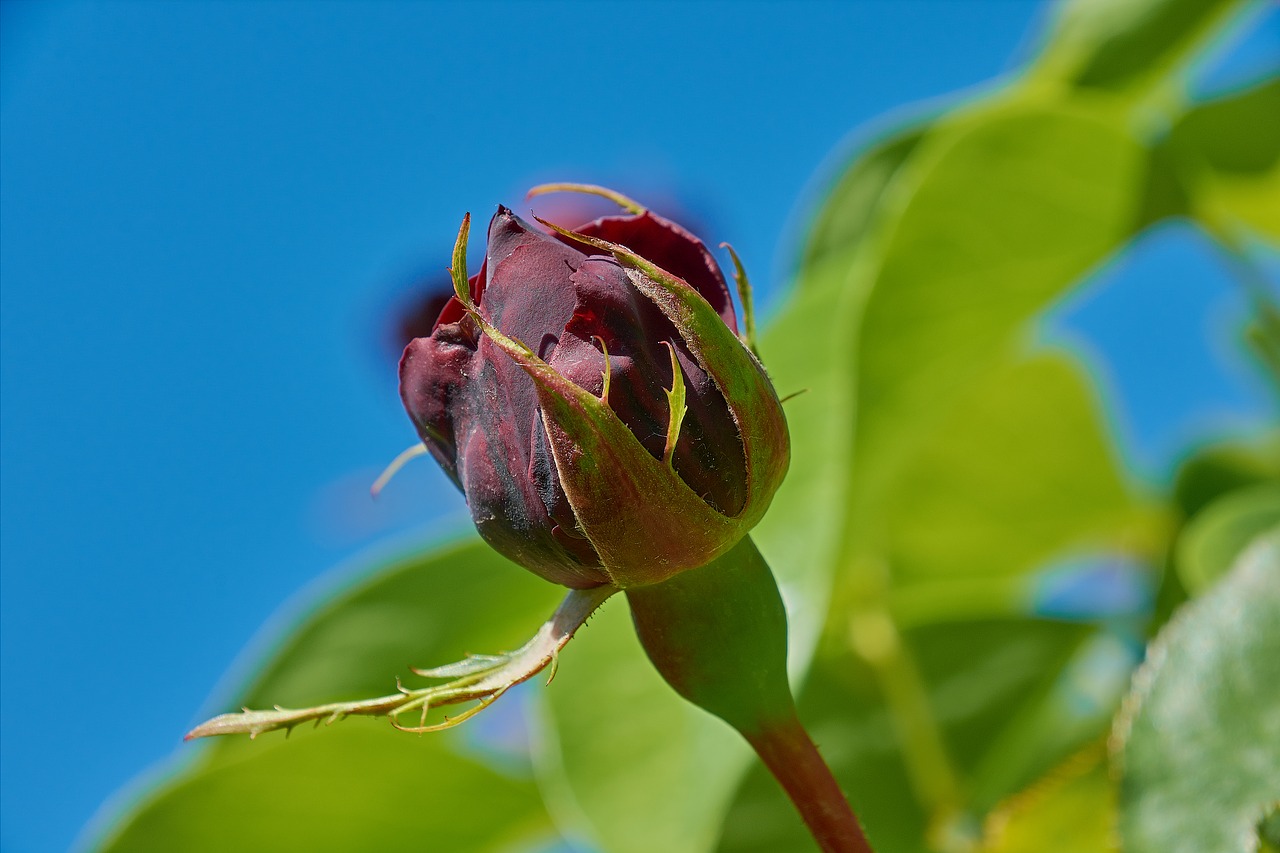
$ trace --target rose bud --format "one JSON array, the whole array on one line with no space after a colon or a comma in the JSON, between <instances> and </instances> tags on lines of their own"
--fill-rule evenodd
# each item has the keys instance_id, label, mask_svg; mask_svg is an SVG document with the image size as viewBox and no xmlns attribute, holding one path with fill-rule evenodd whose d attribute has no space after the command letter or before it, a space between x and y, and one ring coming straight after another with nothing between
<instances>
[{"instance_id":1,"label":"rose bud","mask_svg":"<svg viewBox=\"0 0 1280 853\"><path fill-rule=\"evenodd\" d=\"M572 232L544 222L552 233L536 229L501 206L490 223L484 263L468 281L465 262L469 217L464 220L453 257L454 293L429 336L412 340L400 365L400 395L424 445L463 492L479 533L499 552L548 580L573 588L643 586L708 563L730 549L762 518L790 460L787 430L779 399L759 361L739 337L732 301L724 276L703 243L683 229L616 194L585 188L621 202L629 214L599 218Z\"/></svg>"}]
</instances>

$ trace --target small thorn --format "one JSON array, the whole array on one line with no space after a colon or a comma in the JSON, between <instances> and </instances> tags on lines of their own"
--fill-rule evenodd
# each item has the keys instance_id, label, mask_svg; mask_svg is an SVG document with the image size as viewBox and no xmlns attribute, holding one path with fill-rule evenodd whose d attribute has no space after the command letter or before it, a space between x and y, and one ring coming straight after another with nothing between
<instances>
[{"instance_id":1,"label":"small thorn","mask_svg":"<svg viewBox=\"0 0 1280 853\"><path fill-rule=\"evenodd\" d=\"M602 373L603 387L600 399L603 404L608 406L608 401L611 379L611 361L609 352L603 338L599 336L593 336L593 340L598 342L604 357L605 363L605 369Z\"/></svg>"},{"instance_id":2,"label":"small thorn","mask_svg":"<svg viewBox=\"0 0 1280 853\"><path fill-rule=\"evenodd\" d=\"M677 359L675 347L668 341L661 342L668 348L673 372L672 388L665 392L669 402L669 420L663 459L668 466L672 464L682 422L687 410L685 403L685 389L682 370Z\"/></svg>"},{"instance_id":3,"label":"small thorn","mask_svg":"<svg viewBox=\"0 0 1280 853\"><path fill-rule=\"evenodd\" d=\"M549 666L550 671L546 681L546 685L550 685L554 679L558 671L558 650L553 649L551 655Z\"/></svg>"},{"instance_id":4,"label":"small thorn","mask_svg":"<svg viewBox=\"0 0 1280 853\"><path fill-rule=\"evenodd\" d=\"M408 462L417 457L428 453L428 449L424 443L419 442L403 451L392 460L378 477L372 485L370 491L372 498L376 499L395 474Z\"/></svg>"},{"instance_id":5,"label":"small thorn","mask_svg":"<svg viewBox=\"0 0 1280 853\"><path fill-rule=\"evenodd\" d=\"M807 388L803 388L799 390L787 395L779 400L780 404L783 404L811 390Z\"/></svg>"}]
</instances>

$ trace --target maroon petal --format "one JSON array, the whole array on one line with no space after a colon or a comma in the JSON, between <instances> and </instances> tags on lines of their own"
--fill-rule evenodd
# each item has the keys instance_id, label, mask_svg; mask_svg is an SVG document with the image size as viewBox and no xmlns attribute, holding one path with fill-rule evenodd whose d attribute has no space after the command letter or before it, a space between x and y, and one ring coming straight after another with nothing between
<instances>
[{"instance_id":1,"label":"maroon petal","mask_svg":"<svg viewBox=\"0 0 1280 853\"><path fill-rule=\"evenodd\" d=\"M602 217L574 230L580 233L621 244L665 270L683 279L698 291L736 333L738 329L730 290L715 260L701 241L676 223L647 211L638 215Z\"/></svg>"}]
</instances>

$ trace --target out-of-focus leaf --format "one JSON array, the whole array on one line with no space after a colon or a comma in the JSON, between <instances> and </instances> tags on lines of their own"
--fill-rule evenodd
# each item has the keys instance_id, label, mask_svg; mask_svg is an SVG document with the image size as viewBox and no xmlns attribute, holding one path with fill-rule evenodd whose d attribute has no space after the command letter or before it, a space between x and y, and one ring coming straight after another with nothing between
<instances>
[{"instance_id":1,"label":"out-of-focus leaf","mask_svg":"<svg viewBox=\"0 0 1280 853\"><path fill-rule=\"evenodd\" d=\"M299 730L288 740L281 734L221 738L212 743L183 745L195 759L142 798L111 830L109 850L376 849L402 845L412 838L448 849L496 851L553 834L544 808L531 782L503 777L452 750L460 741L444 735L420 737L395 731L384 721L352 719L319 731ZM522 644L552 611L561 591L506 561L475 538L384 564L350 590L330 600L303 619L247 691L227 706L304 705L389 694L411 665L436 665L463 658L466 653L508 650Z\"/></svg>"},{"instance_id":2,"label":"out-of-focus leaf","mask_svg":"<svg viewBox=\"0 0 1280 853\"><path fill-rule=\"evenodd\" d=\"M948 745L961 772L971 771L984 759L982 747L1053 687L1061 668L1092 630L1089 626L1022 620L929 626L905 633L904 639L913 654ZM928 848L926 835L932 816L922 809L900 747L900 733L882 695L877 678L860 659L835 647L817 658L801 702L801 716L861 818L875 849L900 853L924 853ZM757 766L749 775L726 821L720 853L808 853L816 849L776 782Z\"/></svg>"},{"instance_id":3,"label":"out-of-focus leaf","mask_svg":"<svg viewBox=\"0 0 1280 853\"><path fill-rule=\"evenodd\" d=\"M1280 240L1280 124L1274 117L1280 113L1280 79L1272 79L1243 92L1197 106L1179 119L1172 129L1166 143L1179 178L1185 186L1194 214L1215 228L1242 224L1274 240Z\"/></svg>"},{"instance_id":4,"label":"out-of-focus leaf","mask_svg":"<svg viewBox=\"0 0 1280 853\"><path fill-rule=\"evenodd\" d=\"M846 255L868 235L886 188L926 133L927 126L913 126L878 142L853 160L831 189L810 229L802 261L802 266L811 267L830 257ZM803 277L796 283L801 287L810 286L810 281Z\"/></svg>"},{"instance_id":5,"label":"out-of-focus leaf","mask_svg":"<svg viewBox=\"0 0 1280 853\"><path fill-rule=\"evenodd\" d=\"M1105 748L1100 743L1074 757L1031 788L1007 801L989 815L983 844L979 853L1042 853L1050 843L1056 853L1104 853L1115 850L1116 793L1109 776Z\"/></svg>"},{"instance_id":6,"label":"out-of-focus leaf","mask_svg":"<svg viewBox=\"0 0 1280 853\"><path fill-rule=\"evenodd\" d=\"M1099 410L1078 367L1060 355L1043 354L1004 365L984 377L938 424L883 498L888 534L883 555L892 570L891 610L901 624L919 627L908 632L928 690L929 710L939 717L966 802L976 815L1034 778L1104 726L1113 705L1091 709L1088 719L1072 719L1050 691L1089 628L1025 621L1033 611L1034 586L1026 575L1053 554L1068 550L1152 550L1152 518L1130 495L1101 427ZM911 788L898 738L869 671L850 654L838 651L839 663L825 662L804 695L823 755L833 760L874 841L891 850L923 850L925 828L932 819ZM811 850L789 805L758 768L744 787L726 821L723 851ZM852 698L839 687L848 673L858 673L860 692ZM980 622L991 617L1014 620L1000 625ZM954 581L964 581L967 594L955 594ZM971 582L982 577L999 581L982 587Z\"/></svg>"},{"instance_id":7,"label":"out-of-focus leaf","mask_svg":"<svg viewBox=\"0 0 1280 853\"><path fill-rule=\"evenodd\" d=\"M847 573L859 553L888 563L896 580L1025 574L1060 548L1114 543L1123 549L1140 517L1101 430L1098 412L1069 362L1049 356L1010 366L1030 318L1129 238L1142 174L1142 153L1131 137L1085 112L1015 100L980 107L936 125L884 181L888 169L867 168L869 189L832 198L853 201L849 222L864 223L860 204L877 195L877 216L842 254L829 247L805 268L798 293L781 323L793 326L766 354L776 379L817 373L822 394L788 402L788 419L809 440L795 442L801 474L782 506L804 507L816 520L792 512L791 527L815 535L806 542L791 542L804 557L825 557ZM870 832L889 849L919 849L928 820L906 778L902 755L892 737L877 744L881 766L856 753L841 771ZM724 849L809 849L789 805L757 770L727 819ZM1040 755L1018 767L992 764L1002 725L966 731L947 742L961 751L960 766L1021 784L1047 769ZM1029 589L966 611L963 601L923 619L961 620L1030 611ZM866 729L852 702L834 705L825 724L833 739ZM993 686L976 679L960 689L966 664L997 680L975 653L947 671L945 687L981 692ZM775 509L765 521L761 547L776 567L794 558L787 548L771 549ZM1051 685L1070 654L1038 662L1035 674ZM1005 705L1008 721L1028 712ZM985 796L1009 793L983 782ZM818 222L839 222L836 214L824 214ZM861 501L850 507L850 487Z\"/></svg>"},{"instance_id":8,"label":"out-of-focus leaf","mask_svg":"<svg viewBox=\"0 0 1280 853\"><path fill-rule=\"evenodd\" d=\"M1268 814L1258 824L1259 853L1275 853L1280 850L1280 803L1272 806Z\"/></svg>"},{"instance_id":9,"label":"out-of-focus leaf","mask_svg":"<svg viewBox=\"0 0 1280 853\"><path fill-rule=\"evenodd\" d=\"M1235 490L1262 483L1280 481L1280 435L1273 435L1256 445L1234 444L1213 445L1201 450L1182 463L1176 475L1173 492L1174 502L1186 517L1192 517L1219 498Z\"/></svg>"},{"instance_id":10,"label":"out-of-focus leaf","mask_svg":"<svg viewBox=\"0 0 1280 853\"><path fill-rule=\"evenodd\" d=\"M1245 6L1243 0L1072 0L1059 6L1047 45L1038 63L1037 73L1065 80L1081 88L1116 90L1141 86L1170 72L1172 66L1218 26Z\"/></svg>"},{"instance_id":11,"label":"out-of-focus leaf","mask_svg":"<svg viewBox=\"0 0 1280 853\"><path fill-rule=\"evenodd\" d=\"M1120 770L1120 833L1126 853L1201 853L1208 850L1230 853L1256 849L1256 827L1280 796L1280 603L1280 534L1256 539L1225 578L1206 594L1185 606L1152 644L1113 733L1113 753Z\"/></svg>"},{"instance_id":12,"label":"out-of-focus leaf","mask_svg":"<svg viewBox=\"0 0 1280 853\"><path fill-rule=\"evenodd\" d=\"M188 769L155 794L101 846L112 853L168 851L223 853L234 850L339 851L414 849L475 851L479 853L526 850L532 844L556 837L532 782L505 777L451 751L440 738L411 736L361 720L303 738L273 738L235 761L206 761Z\"/></svg>"},{"instance_id":13,"label":"out-of-focus leaf","mask_svg":"<svg viewBox=\"0 0 1280 853\"><path fill-rule=\"evenodd\" d=\"M1220 175L1255 175L1272 171L1280 160L1280 123L1274 119L1280 112L1280 79L1271 79L1244 91L1199 105L1180 118L1170 132L1171 144L1176 150L1196 159L1205 167Z\"/></svg>"},{"instance_id":14,"label":"out-of-focus leaf","mask_svg":"<svg viewBox=\"0 0 1280 853\"><path fill-rule=\"evenodd\" d=\"M1119 460L1104 431L1100 406L1090 393L1084 371L1061 355L1045 355L1006 365L990 373L930 434L881 500L887 531L885 554L899 585L945 577L981 578L1028 572L1049 557L1070 548L1131 548L1146 536L1138 530L1143 518L1120 472Z\"/></svg>"},{"instance_id":15,"label":"out-of-focus leaf","mask_svg":"<svg viewBox=\"0 0 1280 853\"><path fill-rule=\"evenodd\" d=\"M1280 482L1258 485L1231 493L1215 502L1194 518L1181 533L1177 542L1176 567L1184 587L1193 595L1201 594L1227 572L1251 541L1267 530L1280 529Z\"/></svg>"},{"instance_id":16,"label":"out-of-focus leaf","mask_svg":"<svg viewBox=\"0 0 1280 853\"><path fill-rule=\"evenodd\" d=\"M902 202L895 226L886 228L856 341L857 405L852 464L852 521L856 531L875 519L883 493L973 383L1017 350L1032 317L1115 251L1130 236L1143 176L1143 151L1126 132L1086 111L1013 100L940 122L911 159L912 178L895 182Z\"/></svg>"}]
</instances>

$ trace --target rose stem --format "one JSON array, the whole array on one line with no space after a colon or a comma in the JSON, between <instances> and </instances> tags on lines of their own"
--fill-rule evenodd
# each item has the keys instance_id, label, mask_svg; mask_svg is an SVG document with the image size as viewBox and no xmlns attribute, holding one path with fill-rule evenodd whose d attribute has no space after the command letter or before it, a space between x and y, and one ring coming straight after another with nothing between
<instances>
[{"instance_id":1,"label":"rose stem","mask_svg":"<svg viewBox=\"0 0 1280 853\"><path fill-rule=\"evenodd\" d=\"M872 849L864 834L852 809L827 765L796 716L792 715L756 732L744 735L762 761L785 790L824 853L871 853Z\"/></svg>"}]
</instances>

